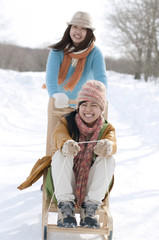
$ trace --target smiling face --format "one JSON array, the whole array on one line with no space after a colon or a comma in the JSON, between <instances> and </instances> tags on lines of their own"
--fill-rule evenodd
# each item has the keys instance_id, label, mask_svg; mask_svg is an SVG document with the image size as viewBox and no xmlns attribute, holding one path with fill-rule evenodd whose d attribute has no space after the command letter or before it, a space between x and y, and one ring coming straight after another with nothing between
<instances>
[{"instance_id":1,"label":"smiling face","mask_svg":"<svg viewBox=\"0 0 159 240\"><path fill-rule=\"evenodd\" d=\"M89 101L87 101L80 104L79 109L79 114L82 119L88 127L92 127L94 123L99 117L102 113L102 110L99 105L95 102Z\"/></svg>"},{"instance_id":2,"label":"smiling face","mask_svg":"<svg viewBox=\"0 0 159 240\"><path fill-rule=\"evenodd\" d=\"M85 38L87 33L87 29L80 26L74 25L72 25L70 31L70 36L72 40L74 45L77 47Z\"/></svg>"}]
</instances>

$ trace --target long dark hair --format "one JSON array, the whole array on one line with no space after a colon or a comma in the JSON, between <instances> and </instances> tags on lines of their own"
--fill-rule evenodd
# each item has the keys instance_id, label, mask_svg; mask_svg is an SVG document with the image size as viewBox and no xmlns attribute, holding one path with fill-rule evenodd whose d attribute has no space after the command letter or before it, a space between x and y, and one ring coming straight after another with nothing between
<instances>
[{"instance_id":1,"label":"long dark hair","mask_svg":"<svg viewBox=\"0 0 159 240\"><path fill-rule=\"evenodd\" d=\"M79 130L76 123L75 119L75 115L76 115L78 110L76 110L72 112L67 114L66 116L65 114L66 121L67 119L68 130L70 135L73 140L78 141L79 137Z\"/></svg>"},{"instance_id":2,"label":"long dark hair","mask_svg":"<svg viewBox=\"0 0 159 240\"><path fill-rule=\"evenodd\" d=\"M73 45L72 38L71 40L70 34L70 30L72 25L69 25L66 29L63 36L61 40L55 44L49 46L49 48L59 51L63 50L65 51L67 45L67 51L71 53L70 48L74 47L72 51L75 52L79 52L77 51L83 50L90 46L92 42L96 40L95 36L92 30L91 29L87 29L87 33L85 38L77 47Z\"/></svg>"},{"instance_id":3,"label":"long dark hair","mask_svg":"<svg viewBox=\"0 0 159 240\"><path fill-rule=\"evenodd\" d=\"M80 133L76 123L75 118L76 114L79 112L79 108L82 103L86 102L87 101L82 101L78 103L78 108L74 111L63 116L65 117L67 122L68 128L69 133L73 140L78 141L79 139L79 137Z\"/></svg>"}]
</instances>

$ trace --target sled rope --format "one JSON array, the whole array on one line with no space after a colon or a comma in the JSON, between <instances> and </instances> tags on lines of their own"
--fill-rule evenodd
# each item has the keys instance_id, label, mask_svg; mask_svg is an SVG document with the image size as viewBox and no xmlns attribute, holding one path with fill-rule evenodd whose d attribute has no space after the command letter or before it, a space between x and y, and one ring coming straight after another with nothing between
<instances>
[{"instance_id":1,"label":"sled rope","mask_svg":"<svg viewBox=\"0 0 159 240\"><path fill-rule=\"evenodd\" d=\"M49 208L48 206L47 212L45 218L48 218L48 215L52 202L55 195L55 190L50 201ZM61 177L64 166L67 158L66 156L65 159L61 169L61 171L58 178L57 182L57 186Z\"/></svg>"},{"instance_id":2,"label":"sled rope","mask_svg":"<svg viewBox=\"0 0 159 240\"><path fill-rule=\"evenodd\" d=\"M78 144L82 144L95 143L101 141L99 140L92 140L94 141L89 141L77 142Z\"/></svg>"},{"instance_id":3,"label":"sled rope","mask_svg":"<svg viewBox=\"0 0 159 240\"><path fill-rule=\"evenodd\" d=\"M107 165L107 161L104 161L105 168L106 174L106 183L108 187L108 194L107 192L108 196L108 202L110 197L109 187L108 176Z\"/></svg>"}]
</instances>

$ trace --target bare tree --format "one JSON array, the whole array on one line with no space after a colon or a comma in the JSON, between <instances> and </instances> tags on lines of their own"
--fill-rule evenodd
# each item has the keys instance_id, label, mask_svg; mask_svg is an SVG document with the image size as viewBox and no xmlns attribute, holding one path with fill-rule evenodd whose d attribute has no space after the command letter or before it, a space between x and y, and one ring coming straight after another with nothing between
<instances>
[{"instance_id":1,"label":"bare tree","mask_svg":"<svg viewBox=\"0 0 159 240\"><path fill-rule=\"evenodd\" d=\"M144 73L145 79L146 81L150 75L154 74L154 62L157 66L159 61L158 55L159 49L158 50L159 20L159 0L132 0L122 1L118 1L114 0L112 3L114 12L110 14L108 19L113 28L117 29L118 45L124 49L125 55L129 58L133 59L134 62L134 66L136 70L135 78L139 80L141 73Z\"/></svg>"},{"instance_id":2,"label":"bare tree","mask_svg":"<svg viewBox=\"0 0 159 240\"><path fill-rule=\"evenodd\" d=\"M156 70L159 63L159 54L158 56L159 50L159 41L158 37L159 31L159 5L159 0L146 0L142 2L142 7L144 14L145 12L145 17L143 20L143 24L145 27L144 35L145 35L144 57L144 61L143 62L144 66L143 73L144 71L145 81L149 80L148 79L148 77L152 75L157 76L156 74L157 74Z\"/></svg>"}]
</instances>

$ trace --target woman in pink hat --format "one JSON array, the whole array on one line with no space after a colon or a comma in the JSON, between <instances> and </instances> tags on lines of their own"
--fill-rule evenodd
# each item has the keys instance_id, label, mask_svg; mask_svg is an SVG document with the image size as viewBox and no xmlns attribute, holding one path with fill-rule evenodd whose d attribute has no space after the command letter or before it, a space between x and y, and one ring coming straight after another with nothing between
<instances>
[{"instance_id":1,"label":"woman in pink hat","mask_svg":"<svg viewBox=\"0 0 159 240\"><path fill-rule=\"evenodd\" d=\"M71 112L74 105L69 104L70 100L76 100L79 91L84 84L88 79L93 79L102 82L106 87L107 85L106 70L105 61L103 56L99 48L95 44L95 37L94 32L95 28L93 26L91 17L89 13L79 11L74 14L70 22L67 22L67 27L61 40L58 42L50 46L51 49L48 57L46 71L46 86L50 97L49 101L48 114L48 123L47 146L46 155L53 155L54 151L54 147L50 140L54 127L58 121L59 117L65 113Z\"/></svg>"},{"instance_id":2,"label":"woman in pink hat","mask_svg":"<svg viewBox=\"0 0 159 240\"><path fill-rule=\"evenodd\" d=\"M109 187L112 181L114 172L115 164L114 160L112 156L116 152L117 148L116 142L115 129L103 116L103 112L106 104L106 88L104 84L96 80L89 80L84 84L77 97L77 110L70 113L62 117L58 122L54 130L52 137L56 150L56 151L52 158L52 174L56 198L58 203L58 214L57 227L76 227L77 224L74 212L75 203L81 208L80 223L81 227L96 228L100 227L98 220L95 217L96 210L102 205L102 201L105 197L105 193L109 191Z\"/></svg>"}]
</instances>

